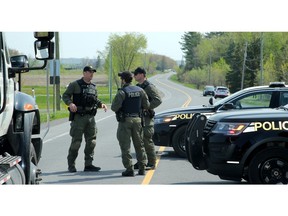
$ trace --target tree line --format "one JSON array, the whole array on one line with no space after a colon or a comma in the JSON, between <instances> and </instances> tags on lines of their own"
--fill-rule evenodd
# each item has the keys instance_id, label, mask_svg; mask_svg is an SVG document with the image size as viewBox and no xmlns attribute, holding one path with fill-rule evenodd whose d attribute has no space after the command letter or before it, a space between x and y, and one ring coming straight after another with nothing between
<instances>
[{"instance_id":1,"label":"tree line","mask_svg":"<svg viewBox=\"0 0 288 216\"><path fill-rule=\"evenodd\" d=\"M179 81L194 84L199 88L204 85L224 85L228 87L232 93L244 88L259 85L265 85L273 81L288 81L288 32L210 32L206 33L192 32L185 32L180 41L182 51L184 55L184 59L177 74Z\"/></svg>"}]
</instances>

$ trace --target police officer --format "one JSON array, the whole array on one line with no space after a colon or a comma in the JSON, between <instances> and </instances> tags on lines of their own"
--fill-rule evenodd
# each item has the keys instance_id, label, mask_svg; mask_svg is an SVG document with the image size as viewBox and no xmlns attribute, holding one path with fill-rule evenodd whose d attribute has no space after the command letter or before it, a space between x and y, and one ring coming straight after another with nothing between
<instances>
[{"instance_id":1,"label":"police officer","mask_svg":"<svg viewBox=\"0 0 288 216\"><path fill-rule=\"evenodd\" d=\"M145 91L148 96L150 104L150 105L149 109L144 111L144 130L143 128L144 134L144 145L145 151L147 155L148 162L146 166L147 169L155 169L156 161L156 155L154 143L152 139L152 137L154 133L154 117L155 113L154 109L159 106L162 102L161 96L156 88L152 83L148 81L146 76L146 72L144 68L139 67L133 72L134 74L134 79L138 82L137 86L141 87ZM138 165L137 162L134 166L134 169L138 169Z\"/></svg>"},{"instance_id":2,"label":"police officer","mask_svg":"<svg viewBox=\"0 0 288 216\"><path fill-rule=\"evenodd\" d=\"M132 73L126 71L118 74L121 79L122 88L118 90L116 95L112 102L111 110L115 112L118 123L117 136L121 150L122 162L126 170L122 172L122 176L135 176L134 169L132 162L131 149L131 137L133 142L136 154L137 161L139 165L138 175L145 175L145 167L146 157L144 148L142 122L141 124L142 109L149 109L149 101L147 96L145 92L142 88L136 86L132 86L131 83L133 78Z\"/></svg>"},{"instance_id":3,"label":"police officer","mask_svg":"<svg viewBox=\"0 0 288 216\"><path fill-rule=\"evenodd\" d=\"M94 115L95 116L98 108L103 108L106 113L108 107L98 99L96 85L91 82L93 75L96 71L92 66L85 66L83 70L83 77L80 79L70 83L63 95L62 99L68 107L70 114L69 120L71 121L70 135L72 139L67 158L68 162L68 172L76 172L75 163L82 140L83 134L84 134L85 141L86 143L84 151L85 155L85 166L84 171L98 171L102 168L92 165L94 153L94 149L96 145L96 141L97 129Z\"/></svg>"}]
</instances>

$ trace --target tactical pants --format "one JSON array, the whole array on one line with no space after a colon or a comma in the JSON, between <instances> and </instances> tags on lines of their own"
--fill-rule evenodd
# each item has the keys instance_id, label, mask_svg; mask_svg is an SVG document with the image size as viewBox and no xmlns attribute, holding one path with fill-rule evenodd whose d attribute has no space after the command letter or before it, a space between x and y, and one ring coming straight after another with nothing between
<instances>
[{"instance_id":1,"label":"tactical pants","mask_svg":"<svg viewBox=\"0 0 288 216\"><path fill-rule=\"evenodd\" d=\"M154 118L151 119L150 117L145 117L145 125L143 129L144 133L144 146L148 161L148 164L155 165L156 163L156 155L154 141L153 143L152 137L154 133Z\"/></svg>"},{"instance_id":2,"label":"tactical pants","mask_svg":"<svg viewBox=\"0 0 288 216\"><path fill-rule=\"evenodd\" d=\"M94 153L94 149L96 145L96 141L97 129L95 119L93 115L86 114L82 116L78 114L76 114L74 119L71 123L70 135L72 138L71 144L68 152L68 156L67 158L68 162L68 166L75 166L75 161L78 155L78 152L81 145L82 139L84 133L84 138L86 143L84 151L85 157L84 156L85 162L85 166L93 165L92 164Z\"/></svg>"},{"instance_id":3,"label":"tactical pants","mask_svg":"<svg viewBox=\"0 0 288 216\"><path fill-rule=\"evenodd\" d=\"M120 148L121 150L122 162L124 166L127 170L133 170L132 158L131 151L131 139L132 137L133 144L135 149L137 162L139 163L139 169L145 169L146 156L145 153L143 139L143 129L141 123L141 118L137 117L126 117L124 122L119 122L117 132L117 138L119 142Z\"/></svg>"}]
</instances>

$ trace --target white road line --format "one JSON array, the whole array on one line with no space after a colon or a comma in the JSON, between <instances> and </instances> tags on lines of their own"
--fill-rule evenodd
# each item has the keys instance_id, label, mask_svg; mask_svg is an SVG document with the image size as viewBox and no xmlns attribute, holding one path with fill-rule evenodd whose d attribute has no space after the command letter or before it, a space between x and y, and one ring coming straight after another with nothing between
<instances>
[{"instance_id":1,"label":"white road line","mask_svg":"<svg viewBox=\"0 0 288 216\"><path fill-rule=\"evenodd\" d=\"M49 139L46 140L42 143L44 144L48 142L54 141L54 140L67 135L70 133L68 132L64 132L66 133L63 133L59 135ZM111 117L115 116L115 114L111 115L110 115L100 119L96 120L96 123L100 122Z\"/></svg>"}]
</instances>

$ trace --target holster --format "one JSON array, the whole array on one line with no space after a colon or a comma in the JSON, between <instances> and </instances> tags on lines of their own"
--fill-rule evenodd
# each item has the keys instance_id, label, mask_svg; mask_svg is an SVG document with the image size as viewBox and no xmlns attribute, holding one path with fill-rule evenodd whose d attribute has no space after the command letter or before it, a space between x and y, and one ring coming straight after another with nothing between
<instances>
[{"instance_id":1,"label":"holster","mask_svg":"<svg viewBox=\"0 0 288 216\"><path fill-rule=\"evenodd\" d=\"M68 107L69 113L69 121L73 121L75 117L75 112L71 112L69 108Z\"/></svg>"},{"instance_id":2,"label":"holster","mask_svg":"<svg viewBox=\"0 0 288 216\"><path fill-rule=\"evenodd\" d=\"M119 122L125 122L125 116L123 112L121 111L117 111L116 114L116 120Z\"/></svg>"},{"instance_id":3,"label":"holster","mask_svg":"<svg viewBox=\"0 0 288 216\"><path fill-rule=\"evenodd\" d=\"M144 116L147 117L152 118L150 119L154 118L155 114L155 111L151 109L147 110L146 109L143 113Z\"/></svg>"},{"instance_id":4,"label":"holster","mask_svg":"<svg viewBox=\"0 0 288 216\"><path fill-rule=\"evenodd\" d=\"M93 108L91 111L91 115L95 116L97 112L97 108Z\"/></svg>"}]
</instances>

